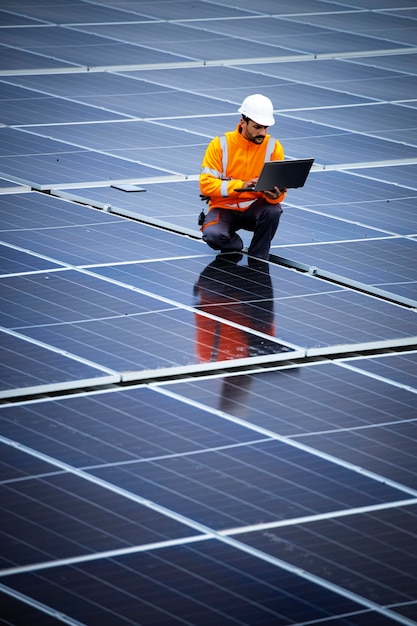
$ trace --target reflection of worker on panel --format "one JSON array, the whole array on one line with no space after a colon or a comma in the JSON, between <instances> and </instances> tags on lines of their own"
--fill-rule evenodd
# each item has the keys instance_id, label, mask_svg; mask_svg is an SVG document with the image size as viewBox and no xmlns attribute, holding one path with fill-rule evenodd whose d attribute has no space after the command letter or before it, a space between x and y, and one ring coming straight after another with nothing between
<instances>
[{"instance_id":1,"label":"reflection of worker on panel","mask_svg":"<svg viewBox=\"0 0 417 626\"><path fill-rule=\"evenodd\" d=\"M274 336L273 292L268 263L253 259L248 259L248 265L241 265L228 258L229 255L218 255L201 273L194 287L196 306L199 310L263 334ZM227 360L280 352L279 344L258 336L217 320L196 314L196 340L199 359L203 362Z\"/></svg>"}]
</instances>

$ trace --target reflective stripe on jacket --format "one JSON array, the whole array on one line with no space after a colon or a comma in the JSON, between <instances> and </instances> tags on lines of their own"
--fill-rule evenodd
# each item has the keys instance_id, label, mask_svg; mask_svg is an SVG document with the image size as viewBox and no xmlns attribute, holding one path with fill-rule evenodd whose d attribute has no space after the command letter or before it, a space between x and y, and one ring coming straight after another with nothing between
<instances>
[{"instance_id":1,"label":"reflective stripe on jacket","mask_svg":"<svg viewBox=\"0 0 417 626\"><path fill-rule=\"evenodd\" d=\"M200 191L202 195L210 197L209 208L216 207L242 211L246 210L255 199L266 196L260 192L237 192L233 190L243 186L244 182L259 176L265 161L284 159L284 151L280 142L267 134L263 142L259 145L245 139L239 131L240 125L234 130L214 138L207 147L202 163L200 175ZM284 194L275 200L265 199L273 204L281 202L286 194Z\"/></svg>"}]
</instances>

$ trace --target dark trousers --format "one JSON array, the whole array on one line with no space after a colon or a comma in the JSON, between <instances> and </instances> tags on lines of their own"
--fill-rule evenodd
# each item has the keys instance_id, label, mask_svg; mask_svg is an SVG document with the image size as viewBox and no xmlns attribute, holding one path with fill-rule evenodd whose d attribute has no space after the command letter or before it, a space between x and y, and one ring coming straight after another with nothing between
<instances>
[{"instance_id":1,"label":"dark trousers","mask_svg":"<svg viewBox=\"0 0 417 626\"><path fill-rule=\"evenodd\" d=\"M203 239L211 248L225 252L238 252L242 250L243 244L241 237L237 234L238 230L243 229L254 233L248 251L249 255L262 259L268 259L270 246L272 240L278 227L279 222L282 212L281 204L272 204L263 199L258 199L252 203L246 211L237 211L219 208L212 208L206 216L203 228Z\"/></svg>"}]
</instances>

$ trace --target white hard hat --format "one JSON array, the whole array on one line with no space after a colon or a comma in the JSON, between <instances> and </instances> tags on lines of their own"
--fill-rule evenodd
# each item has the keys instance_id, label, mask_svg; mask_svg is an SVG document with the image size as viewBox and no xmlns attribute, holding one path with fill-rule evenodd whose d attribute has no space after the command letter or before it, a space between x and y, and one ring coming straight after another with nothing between
<instances>
[{"instance_id":1,"label":"white hard hat","mask_svg":"<svg viewBox=\"0 0 417 626\"><path fill-rule=\"evenodd\" d=\"M265 126L272 126L275 122L273 115L273 105L270 99L260 94L254 94L245 98L238 110L238 112L254 121L258 124Z\"/></svg>"}]
</instances>

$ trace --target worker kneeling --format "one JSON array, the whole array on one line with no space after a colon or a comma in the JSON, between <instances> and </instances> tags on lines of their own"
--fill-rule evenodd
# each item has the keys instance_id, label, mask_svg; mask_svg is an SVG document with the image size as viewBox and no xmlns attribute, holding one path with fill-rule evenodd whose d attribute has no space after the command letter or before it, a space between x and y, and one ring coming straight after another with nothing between
<instances>
[{"instance_id":1,"label":"worker kneeling","mask_svg":"<svg viewBox=\"0 0 417 626\"><path fill-rule=\"evenodd\" d=\"M276 188L262 192L253 190L265 162L285 159L282 144L267 133L268 127L275 123L272 102L266 97L260 94L254 94L245 99L238 111L242 116L235 130L214 138L209 144L204 155L200 176L200 194L207 198L209 209L201 227L203 239L211 248L225 252L240 252L243 247L243 241L237 232L240 228L254 233L247 254L262 259L268 259L271 242L277 229L282 212L281 203L287 191Z\"/></svg>"}]
</instances>

